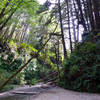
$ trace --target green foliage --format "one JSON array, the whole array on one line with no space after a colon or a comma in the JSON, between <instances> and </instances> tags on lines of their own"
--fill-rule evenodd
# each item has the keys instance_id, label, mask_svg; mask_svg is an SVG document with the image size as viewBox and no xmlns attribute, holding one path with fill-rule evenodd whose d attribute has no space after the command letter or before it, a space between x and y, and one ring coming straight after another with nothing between
<instances>
[{"instance_id":1,"label":"green foliage","mask_svg":"<svg viewBox=\"0 0 100 100\"><path fill-rule=\"evenodd\" d=\"M9 74L6 70L2 69L0 69L0 85L6 80L9 75Z\"/></svg>"},{"instance_id":2,"label":"green foliage","mask_svg":"<svg viewBox=\"0 0 100 100\"><path fill-rule=\"evenodd\" d=\"M100 33L98 33L97 36L100 36Z\"/></svg>"},{"instance_id":3,"label":"green foliage","mask_svg":"<svg viewBox=\"0 0 100 100\"><path fill-rule=\"evenodd\" d=\"M70 75L74 75L79 72L80 72L80 70L79 66L74 65L69 69L70 71Z\"/></svg>"},{"instance_id":4,"label":"green foliage","mask_svg":"<svg viewBox=\"0 0 100 100\"><path fill-rule=\"evenodd\" d=\"M46 6L44 5L40 5L39 8L36 13L39 14L48 10Z\"/></svg>"},{"instance_id":5,"label":"green foliage","mask_svg":"<svg viewBox=\"0 0 100 100\"><path fill-rule=\"evenodd\" d=\"M38 79L37 78L33 78L32 81L32 85L36 85L34 84L38 83Z\"/></svg>"},{"instance_id":6,"label":"green foliage","mask_svg":"<svg viewBox=\"0 0 100 100\"><path fill-rule=\"evenodd\" d=\"M55 27L57 23L57 21L55 17L51 13L51 11L47 9L46 4L42 6L37 3L37 0L1 0L0 5L0 13L4 7L5 8L2 16L0 16L1 17L0 21L1 25L9 18L2 30L2 34L0 37L1 40L7 44L7 46L2 43L0 45L2 44L2 48L0 47L0 70L1 72L0 83L3 83L8 77L12 75L12 73L16 71L19 67L27 62L30 57L37 53L43 46L49 37L52 32L54 32ZM50 50L45 51L41 51L37 59L38 64L36 64L35 66L34 61L30 62L26 69L25 69L18 75L12 80L10 84L19 84L17 85L24 83L21 81L23 81L27 84L36 84L38 79L43 78L49 73L54 72L52 71L57 71L56 59L54 51L52 53L52 50L50 51L51 46L49 46L53 44L51 44L45 47ZM10 14L14 11L15 11L12 17L10 18L9 19ZM17 25L15 27L15 30L13 30L13 25ZM7 2L9 3L7 7L5 7L5 6ZM57 28L57 32L60 31L58 26ZM37 68L34 67L36 66ZM25 28L26 26L26 30Z\"/></svg>"},{"instance_id":7,"label":"green foliage","mask_svg":"<svg viewBox=\"0 0 100 100\"><path fill-rule=\"evenodd\" d=\"M1 92L3 92L8 91L13 89L15 87L11 84L7 84L9 85L6 85L4 89L1 90L3 91L0 91Z\"/></svg>"},{"instance_id":8,"label":"green foliage","mask_svg":"<svg viewBox=\"0 0 100 100\"><path fill-rule=\"evenodd\" d=\"M100 51L99 53L100 49L100 42L97 43L85 42L86 43L78 44L73 52L70 56L66 61L64 65L65 67L64 74L61 75L63 79L63 81L62 79L60 85L65 87L66 88L79 91L96 92L100 92L99 89L100 91L100 84L99 86L100 80Z\"/></svg>"},{"instance_id":9,"label":"green foliage","mask_svg":"<svg viewBox=\"0 0 100 100\"><path fill-rule=\"evenodd\" d=\"M19 46L19 48L21 48L26 51L29 50L31 52L37 52L37 50L33 47L30 45L25 43L21 43Z\"/></svg>"},{"instance_id":10,"label":"green foliage","mask_svg":"<svg viewBox=\"0 0 100 100\"><path fill-rule=\"evenodd\" d=\"M8 45L8 43L4 43L2 47L2 45L0 45L1 46L0 53L0 85L2 85L6 80L6 78L7 80L9 76L10 77L12 73L18 69L21 65L23 61L21 60L23 59L17 58L18 53L17 55L16 51L17 53L16 49L13 50L13 53L12 50L13 48L17 48L17 45L13 42L15 41L11 41ZM16 78L10 82L10 83L7 87L6 86L4 90L8 90L12 88L9 86L11 84L16 84L14 83L20 84L19 78Z\"/></svg>"},{"instance_id":11,"label":"green foliage","mask_svg":"<svg viewBox=\"0 0 100 100\"><path fill-rule=\"evenodd\" d=\"M12 40L9 42L9 46L17 48L17 47L16 43Z\"/></svg>"},{"instance_id":12,"label":"green foliage","mask_svg":"<svg viewBox=\"0 0 100 100\"><path fill-rule=\"evenodd\" d=\"M31 16L35 14L38 9L39 5L37 1L35 0L29 0L31 1L27 0L23 0L22 5L21 3L22 6L20 7L22 11L24 7L25 8L24 11L25 11Z\"/></svg>"}]
</instances>

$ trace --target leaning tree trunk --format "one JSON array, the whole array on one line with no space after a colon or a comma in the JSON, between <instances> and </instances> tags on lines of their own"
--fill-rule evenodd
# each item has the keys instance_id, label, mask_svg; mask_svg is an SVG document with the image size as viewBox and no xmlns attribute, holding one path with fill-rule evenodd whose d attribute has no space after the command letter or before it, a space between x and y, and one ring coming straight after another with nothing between
<instances>
[{"instance_id":1,"label":"leaning tree trunk","mask_svg":"<svg viewBox=\"0 0 100 100\"><path fill-rule=\"evenodd\" d=\"M26 68L28 64L32 61L33 58L37 58L38 57L41 50L44 49L44 48L47 43L51 38L50 37L38 51L36 54L32 55L32 57L22 66L15 72L0 86L0 90L1 90L7 85L10 80L11 82L12 77L13 78L25 68Z\"/></svg>"},{"instance_id":2,"label":"leaning tree trunk","mask_svg":"<svg viewBox=\"0 0 100 100\"><path fill-rule=\"evenodd\" d=\"M47 40L38 51L36 54L32 55L32 57L21 67L8 78L0 87L0 91L1 90L7 85L10 80L11 82L12 77L13 78L25 68L26 68L29 63L30 63L33 58L37 58L38 57L40 52L41 52L42 48L43 50L44 48L48 42L51 38L51 35ZM56 27L53 32L53 34L56 30Z\"/></svg>"},{"instance_id":3,"label":"leaning tree trunk","mask_svg":"<svg viewBox=\"0 0 100 100\"><path fill-rule=\"evenodd\" d=\"M6 4L5 5L5 6L2 10L0 14L0 20L4 15L4 13L6 9L11 1L12 0L8 0Z\"/></svg>"},{"instance_id":4,"label":"leaning tree trunk","mask_svg":"<svg viewBox=\"0 0 100 100\"><path fill-rule=\"evenodd\" d=\"M10 19L11 19L12 16L16 10L16 8L8 17L5 21L0 28L0 31L2 31L2 30Z\"/></svg>"},{"instance_id":5,"label":"leaning tree trunk","mask_svg":"<svg viewBox=\"0 0 100 100\"><path fill-rule=\"evenodd\" d=\"M26 66L27 68L27 66L31 61L34 57L33 57L29 59L26 64L21 67L14 73L0 86L0 90L1 90L7 85L10 80L14 77L21 71L22 71L22 68L23 70Z\"/></svg>"}]
</instances>

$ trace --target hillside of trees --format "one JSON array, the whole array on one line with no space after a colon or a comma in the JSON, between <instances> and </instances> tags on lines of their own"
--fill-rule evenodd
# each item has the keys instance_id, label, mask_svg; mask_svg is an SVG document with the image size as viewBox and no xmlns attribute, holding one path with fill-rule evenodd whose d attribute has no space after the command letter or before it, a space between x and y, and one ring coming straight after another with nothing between
<instances>
[{"instance_id":1,"label":"hillside of trees","mask_svg":"<svg viewBox=\"0 0 100 100\"><path fill-rule=\"evenodd\" d=\"M40 82L48 82L57 83L55 84L64 88L73 90L78 91L92 92L96 92L100 93L100 1L98 0L48 0L42 5L36 0L0 0L0 92L9 90L17 86L22 85L33 85Z\"/></svg>"}]
</instances>

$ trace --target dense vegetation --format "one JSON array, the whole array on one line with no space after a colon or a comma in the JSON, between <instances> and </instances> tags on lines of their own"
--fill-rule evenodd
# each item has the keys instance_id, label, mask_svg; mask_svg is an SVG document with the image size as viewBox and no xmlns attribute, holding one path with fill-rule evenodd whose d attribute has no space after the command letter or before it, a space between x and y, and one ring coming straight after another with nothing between
<instances>
[{"instance_id":1,"label":"dense vegetation","mask_svg":"<svg viewBox=\"0 0 100 100\"><path fill-rule=\"evenodd\" d=\"M64 71L62 73L62 77L59 83L59 85L65 88L66 88L79 91L90 92L100 92L100 77L99 79L100 73L100 52L97 51L100 51L100 41L99 41L96 43L89 42L81 43L77 44L77 45L73 52L70 56L70 57L67 58L67 60L65 60L64 67L65 65Z\"/></svg>"},{"instance_id":2,"label":"dense vegetation","mask_svg":"<svg viewBox=\"0 0 100 100\"><path fill-rule=\"evenodd\" d=\"M20 85L33 85L39 82L56 82L60 86L65 88L79 91L92 92L100 92L100 51L100 1L94 0L62 0L64 1L58 0L53 2L52 0L48 0L42 5L39 4L37 0L0 0L0 92L3 88L3 91L8 90Z\"/></svg>"}]
</instances>

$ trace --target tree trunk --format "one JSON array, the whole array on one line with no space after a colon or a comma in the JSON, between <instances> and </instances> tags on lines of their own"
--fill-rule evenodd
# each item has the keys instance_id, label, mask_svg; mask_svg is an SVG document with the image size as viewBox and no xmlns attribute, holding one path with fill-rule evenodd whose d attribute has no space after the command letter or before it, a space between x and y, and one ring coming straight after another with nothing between
<instances>
[{"instance_id":1,"label":"tree trunk","mask_svg":"<svg viewBox=\"0 0 100 100\"><path fill-rule=\"evenodd\" d=\"M78 43L79 39L79 17L77 7L76 9L77 6L75 2L75 0L73 0L73 6L75 10L75 13L77 21L77 26L76 30L77 28L77 33L76 40Z\"/></svg>"},{"instance_id":2,"label":"tree trunk","mask_svg":"<svg viewBox=\"0 0 100 100\"><path fill-rule=\"evenodd\" d=\"M95 29L95 23L93 15L93 9L91 0L87 0L88 10L87 8L88 14L88 16L91 28L90 27L90 31L91 31Z\"/></svg>"},{"instance_id":3,"label":"tree trunk","mask_svg":"<svg viewBox=\"0 0 100 100\"><path fill-rule=\"evenodd\" d=\"M59 63L59 57L58 59L59 55L59 51L57 47L56 49L56 45L54 46L55 50L56 59L56 63L58 72L59 79L61 79L60 76ZM56 44L58 45L60 44ZM60 46L58 46L58 47L59 47Z\"/></svg>"},{"instance_id":4,"label":"tree trunk","mask_svg":"<svg viewBox=\"0 0 100 100\"><path fill-rule=\"evenodd\" d=\"M71 3L70 11L72 19L73 31L74 41L76 44L76 34L75 25L74 16L74 12L72 10L72 5Z\"/></svg>"},{"instance_id":5,"label":"tree trunk","mask_svg":"<svg viewBox=\"0 0 100 100\"><path fill-rule=\"evenodd\" d=\"M0 90L1 90L7 85L9 81L13 78L21 71L22 71L22 68L23 70L26 66L27 68L27 66L34 57L33 57L29 59L26 64L21 67L14 73L0 86Z\"/></svg>"},{"instance_id":6,"label":"tree trunk","mask_svg":"<svg viewBox=\"0 0 100 100\"><path fill-rule=\"evenodd\" d=\"M9 27L6 27L6 30L1 34L0 38L4 39L4 38L7 33L9 29Z\"/></svg>"},{"instance_id":7,"label":"tree trunk","mask_svg":"<svg viewBox=\"0 0 100 100\"><path fill-rule=\"evenodd\" d=\"M16 8L8 17L5 21L0 28L0 31L2 31L2 30L10 19L11 19L12 16L16 10Z\"/></svg>"},{"instance_id":8,"label":"tree trunk","mask_svg":"<svg viewBox=\"0 0 100 100\"><path fill-rule=\"evenodd\" d=\"M69 12L70 14L69 9L69 0L66 0L67 6L68 19L68 27L69 35L70 45L70 49L72 53L72 41L71 36L71 32L70 29L71 31L70 26L70 16Z\"/></svg>"},{"instance_id":9,"label":"tree trunk","mask_svg":"<svg viewBox=\"0 0 100 100\"><path fill-rule=\"evenodd\" d=\"M87 4L88 0L82 0L83 6L84 8L83 9L86 22L88 32L90 32L90 26L89 19L88 8L89 6Z\"/></svg>"},{"instance_id":10,"label":"tree trunk","mask_svg":"<svg viewBox=\"0 0 100 100\"><path fill-rule=\"evenodd\" d=\"M27 26L23 26L25 27L22 34L21 41L23 42L26 34L27 28L28 30L28 25L25 25Z\"/></svg>"},{"instance_id":11,"label":"tree trunk","mask_svg":"<svg viewBox=\"0 0 100 100\"><path fill-rule=\"evenodd\" d=\"M78 8L79 8L80 16L80 22L83 26L85 31L87 31L87 26L86 28L85 20L83 14L82 8L81 5L81 1L80 0L76 0Z\"/></svg>"},{"instance_id":12,"label":"tree trunk","mask_svg":"<svg viewBox=\"0 0 100 100\"><path fill-rule=\"evenodd\" d=\"M92 0L93 2L94 11L95 19L96 26L95 30L96 32L100 32L100 1L98 0Z\"/></svg>"},{"instance_id":13,"label":"tree trunk","mask_svg":"<svg viewBox=\"0 0 100 100\"><path fill-rule=\"evenodd\" d=\"M33 58L37 58L38 57L41 50L44 49L44 48L49 40L52 38L50 37L44 44L38 51L36 54L32 55L32 57L22 66L15 72L0 86L0 90L1 90L7 85L10 80L11 82L11 79L15 77L15 76L25 68L26 68L29 63L30 63Z\"/></svg>"},{"instance_id":14,"label":"tree trunk","mask_svg":"<svg viewBox=\"0 0 100 100\"><path fill-rule=\"evenodd\" d=\"M62 37L62 41L64 54L64 58L65 60L67 56L67 52L65 44L66 45L65 43L64 34L62 21L61 8L60 4L60 0L58 0L58 7L59 15L60 25Z\"/></svg>"},{"instance_id":15,"label":"tree trunk","mask_svg":"<svg viewBox=\"0 0 100 100\"><path fill-rule=\"evenodd\" d=\"M0 14L0 20L4 15L4 13L11 0L8 0L6 4L5 5L5 6L2 10Z\"/></svg>"},{"instance_id":16,"label":"tree trunk","mask_svg":"<svg viewBox=\"0 0 100 100\"><path fill-rule=\"evenodd\" d=\"M12 38L17 25L16 24L18 23L15 23L12 28L11 32L8 38L8 40L11 40Z\"/></svg>"}]
</instances>

